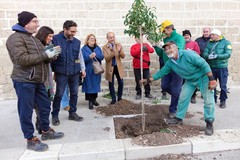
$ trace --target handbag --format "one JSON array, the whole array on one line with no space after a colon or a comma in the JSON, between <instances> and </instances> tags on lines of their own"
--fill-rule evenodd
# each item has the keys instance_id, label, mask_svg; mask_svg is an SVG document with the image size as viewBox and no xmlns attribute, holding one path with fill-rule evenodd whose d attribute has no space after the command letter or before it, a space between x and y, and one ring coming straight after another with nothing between
<instances>
[{"instance_id":1,"label":"handbag","mask_svg":"<svg viewBox=\"0 0 240 160\"><path fill-rule=\"evenodd\" d=\"M104 73L104 70L102 66L96 58L94 57L92 65L93 65L94 73L96 74L100 74Z\"/></svg>"}]
</instances>

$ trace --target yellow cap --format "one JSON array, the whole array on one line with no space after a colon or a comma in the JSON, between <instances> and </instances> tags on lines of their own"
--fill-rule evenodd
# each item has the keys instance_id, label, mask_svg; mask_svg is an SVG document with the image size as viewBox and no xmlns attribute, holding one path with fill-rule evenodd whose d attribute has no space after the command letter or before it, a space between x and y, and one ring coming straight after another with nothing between
<instances>
[{"instance_id":1,"label":"yellow cap","mask_svg":"<svg viewBox=\"0 0 240 160\"><path fill-rule=\"evenodd\" d=\"M169 20L164 20L166 21L162 22L161 26L160 31L163 32L163 30L167 27L171 25L173 25L173 23Z\"/></svg>"}]
</instances>

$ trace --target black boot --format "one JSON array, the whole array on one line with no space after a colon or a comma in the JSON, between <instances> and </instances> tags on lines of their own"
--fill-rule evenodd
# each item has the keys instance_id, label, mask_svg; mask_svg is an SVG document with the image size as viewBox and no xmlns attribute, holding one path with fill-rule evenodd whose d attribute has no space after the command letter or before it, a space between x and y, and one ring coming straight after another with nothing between
<instances>
[{"instance_id":1,"label":"black boot","mask_svg":"<svg viewBox=\"0 0 240 160\"><path fill-rule=\"evenodd\" d=\"M206 128L205 133L206 135L210 136L214 133L213 126L213 121L207 120L205 120L206 124Z\"/></svg>"},{"instance_id":2,"label":"black boot","mask_svg":"<svg viewBox=\"0 0 240 160\"><path fill-rule=\"evenodd\" d=\"M225 107L226 109L226 102L225 101L221 101L220 104L220 108L224 109Z\"/></svg>"},{"instance_id":3,"label":"black boot","mask_svg":"<svg viewBox=\"0 0 240 160\"><path fill-rule=\"evenodd\" d=\"M99 106L99 103L95 100L97 99L94 99L93 104L93 105L98 106Z\"/></svg>"},{"instance_id":4,"label":"black boot","mask_svg":"<svg viewBox=\"0 0 240 160\"><path fill-rule=\"evenodd\" d=\"M92 110L93 108L93 101L89 100L89 109Z\"/></svg>"},{"instance_id":5,"label":"black boot","mask_svg":"<svg viewBox=\"0 0 240 160\"><path fill-rule=\"evenodd\" d=\"M39 121L38 117L36 117L36 121L35 125L36 129L40 135L41 133L42 135L42 129L41 131Z\"/></svg>"}]
</instances>

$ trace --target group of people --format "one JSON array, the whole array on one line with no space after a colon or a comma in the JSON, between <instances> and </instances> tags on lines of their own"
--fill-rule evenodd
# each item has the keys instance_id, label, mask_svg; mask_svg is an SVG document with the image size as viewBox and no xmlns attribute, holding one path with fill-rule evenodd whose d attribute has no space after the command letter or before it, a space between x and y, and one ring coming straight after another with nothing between
<instances>
[{"instance_id":1,"label":"group of people","mask_svg":"<svg viewBox=\"0 0 240 160\"><path fill-rule=\"evenodd\" d=\"M22 11L18 16L18 23L12 27L14 33L10 35L6 43L7 48L13 65L13 70L11 76L18 100L18 111L22 131L27 142L27 148L36 151L44 151L48 149L48 145L40 141L34 134L34 127L32 123L32 116L34 108L37 115L36 127L41 135L41 140L58 139L64 136L64 132L55 132L49 125L49 117L51 109L51 101L53 101L52 106L52 124L56 126L60 125L59 114L61 103L66 99L68 106L69 120L80 122L84 119L76 113L77 109L79 82L83 78L82 89L88 104L90 110L99 105L97 101L98 94L101 90L101 74L95 74L92 63L97 60L101 65L101 60L105 59L105 77L108 83L111 99L110 105L122 100L124 84L124 71L122 60L126 57L121 44L115 41L115 35L112 31L106 34L107 43L101 48L98 45L95 35L88 34L81 49L81 41L75 38L77 31L77 23L71 20L64 21L62 32L55 35L53 30L49 27L43 25L38 31L39 23L36 15L27 11ZM199 88L202 94L204 101L204 115L207 126L206 135L213 135L214 108L214 104L217 100L217 96L213 89L215 89L217 84L215 78L219 80L221 90L220 99L220 107L224 108L225 102L227 98L227 61L231 53L231 44L221 36L221 32L218 30L211 31L211 40L203 35L196 43L191 40L191 34L189 30L183 31L183 36L177 33L171 21L168 20L163 22L160 29L166 36L163 40L165 44L161 46L157 43L151 42L152 46L147 43L143 43L141 48L140 40L135 37L136 43L130 47L130 53L133 58L133 67L136 85L136 95L135 99L139 100L142 96L141 84L144 84L145 93L145 97L149 98L153 98L149 83L162 77L161 87L164 92L168 92L171 96L171 102L169 108L169 118L165 121L170 124L181 124L185 115L193 93ZM155 51L163 62L164 64L161 69L151 77L150 74L150 58L149 54ZM118 83L117 95L116 96L114 84L115 76ZM141 79L141 62L143 67L143 79ZM54 80L56 84L56 89L54 95L53 84ZM63 98L70 96L69 99Z\"/></svg>"}]
</instances>

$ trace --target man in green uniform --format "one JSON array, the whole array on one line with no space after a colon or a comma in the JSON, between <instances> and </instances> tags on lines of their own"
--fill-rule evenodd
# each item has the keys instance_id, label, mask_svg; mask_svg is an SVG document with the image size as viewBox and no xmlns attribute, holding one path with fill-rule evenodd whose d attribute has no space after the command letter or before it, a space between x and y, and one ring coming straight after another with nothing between
<instances>
[{"instance_id":1,"label":"man in green uniform","mask_svg":"<svg viewBox=\"0 0 240 160\"><path fill-rule=\"evenodd\" d=\"M227 91L228 70L228 59L230 58L232 50L232 46L231 43L222 36L220 30L216 29L213 29L210 35L211 38L206 47L204 51L203 56L209 64L213 74L214 78L219 80L220 88L221 89L220 94L220 108L226 108ZM215 103L217 103L217 97L216 90L215 88L214 96L215 100Z\"/></svg>"},{"instance_id":2,"label":"man in green uniform","mask_svg":"<svg viewBox=\"0 0 240 160\"><path fill-rule=\"evenodd\" d=\"M176 114L174 118L166 119L166 123L171 124L182 124L182 120L185 116L190 102L191 97L196 88L199 87L204 99L204 118L206 123L206 127L205 134L208 135L213 135L214 107L214 93L213 89L215 89L217 84L213 76L210 68L206 61L194 52L190 50L179 50L175 42L170 41L162 47L167 55L170 59L166 63L163 68L156 73L150 78L141 80L140 83L145 85L161 78L168 74L169 72L173 71L186 80L182 87L179 100Z\"/></svg>"}]
</instances>

